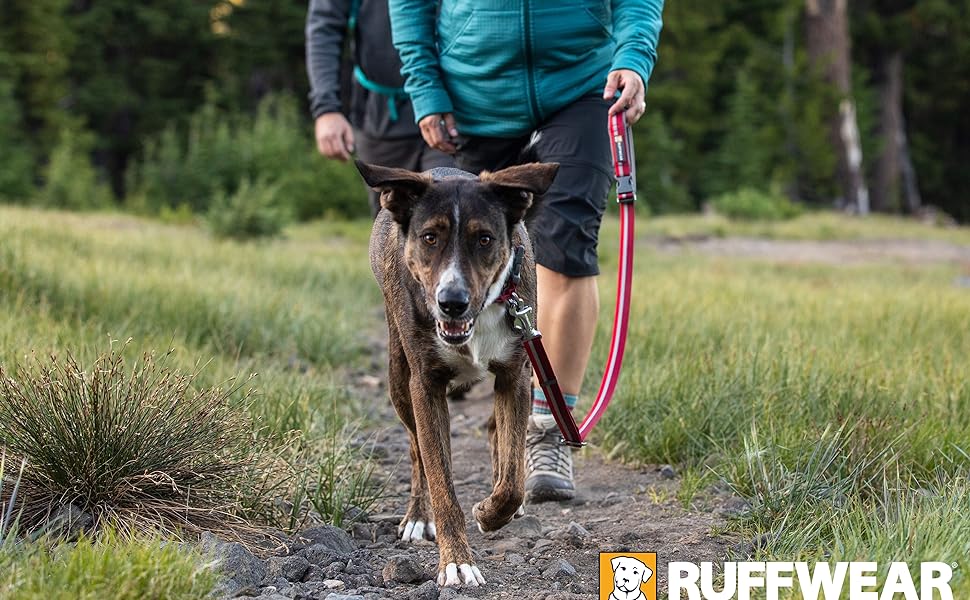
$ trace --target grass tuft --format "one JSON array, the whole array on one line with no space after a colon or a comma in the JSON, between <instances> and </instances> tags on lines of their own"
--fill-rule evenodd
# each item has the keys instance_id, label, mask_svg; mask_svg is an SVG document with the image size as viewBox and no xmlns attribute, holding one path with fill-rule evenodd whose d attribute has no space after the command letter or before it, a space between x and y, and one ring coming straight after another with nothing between
<instances>
[{"instance_id":1,"label":"grass tuft","mask_svg":"<svg viewBox=\"0 0 970 600\"><path fill-rule=\"evenodd\" d=\"M126 531L216 531L238 538L248 527L239 516L241 499L260 456L248 417L229 401L234 389L192 389L193 377L158 365L150 354L127 370L121 355L114 351L99 358L88 371L72 358L52 358L46 364L33 359L12 374L0 367L0 441L16 461L25 461L18 501L21 528L27 533L41 529L67 511L69 521L86 514L80 525L97 531L107 525ZM12 504L13 494L1 497Z\"/></svg>"}]
</instances>

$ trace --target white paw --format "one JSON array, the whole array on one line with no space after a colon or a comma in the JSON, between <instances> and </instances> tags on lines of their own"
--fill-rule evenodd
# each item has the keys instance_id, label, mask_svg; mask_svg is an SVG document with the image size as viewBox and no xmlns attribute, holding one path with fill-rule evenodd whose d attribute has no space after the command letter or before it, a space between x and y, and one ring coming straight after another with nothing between
<instances>
[{"instance_id":1,"label":"white paw","mask_svg":"<svg viewBox=\"0 0 970 600\"><path fill-rule=\"evenodd\" d=\"M415 521L408 521L403 527L399 529L402 540L408 542L418 542L424 540L434 540L436 537L436 528L434 522L425 523L422 519Z\"/></svg>"},{"instance_id":2,"label":"white paw","mask_svg":"<svg viewBox=\"0 0 970 600\"><path fill-rule=\"evenodd\" d=\"M464 585L475 587L485 584L485 580L477 566L472 565L465 563L458 565L455 563L449 563L446 567L444 571L439 571L437 582L440 587L452 587Z\"/></svg>"},{"instance_id":3,"label":"white paw","mask_svg":"<svg viewBox=\"0 0 970 600\"><path fill-rule=\"evenodd\" d=\"M526 514L525 512L524 505L525 504L521 505L520 506L514 515L514 518L519 518L525 515Z\"/></svg>"}]
</instances>

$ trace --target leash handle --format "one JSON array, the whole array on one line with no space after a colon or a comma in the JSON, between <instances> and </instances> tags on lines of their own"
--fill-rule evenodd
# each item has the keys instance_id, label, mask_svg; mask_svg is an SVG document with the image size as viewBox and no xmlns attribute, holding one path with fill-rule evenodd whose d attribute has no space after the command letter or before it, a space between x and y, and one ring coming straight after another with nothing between
<instances>
[{"instance_id":1,"label":"leash handle","mask_svg":"<svg viewBox=\"0 0 970 600\"><path fill-rule=\"evenodd\" d=\"M614 172L617 182L617 201L622 204L635 202L636 198L636 183L635 162L632 131L622 111L609 117L608 124L611 141L611 150L614 168Z\"/></svg>"}]
</instances>

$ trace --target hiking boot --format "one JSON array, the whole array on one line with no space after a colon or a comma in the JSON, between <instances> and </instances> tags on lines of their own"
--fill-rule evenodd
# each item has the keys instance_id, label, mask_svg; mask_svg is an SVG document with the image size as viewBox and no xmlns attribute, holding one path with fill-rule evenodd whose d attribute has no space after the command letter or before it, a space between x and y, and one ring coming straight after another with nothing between
<instances>
[{"instance_id":1,"label":"hiking boot","mask_svg":"<svg viewBox=\"0 0 970 600\"><path fill-rule=\"evenodd\" d=\"M575 488L573 480L572 449L559 443L560 432L553 416L532 414L529 419L526 444L526 459L527 477L525 485L526 501L532 503L567 500L572 499L575 495Z\"/></svg>"}]
</instances>

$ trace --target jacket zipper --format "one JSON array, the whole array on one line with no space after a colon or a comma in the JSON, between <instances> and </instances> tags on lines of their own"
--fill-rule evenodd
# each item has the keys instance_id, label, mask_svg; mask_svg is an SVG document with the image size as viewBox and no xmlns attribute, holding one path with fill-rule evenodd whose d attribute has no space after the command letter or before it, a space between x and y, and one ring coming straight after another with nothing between
<instances>
[{"instance_id":1,"label":"jacket zipper","mask_svg":"<svg viewBox=\"0 0 970 600\"><path fill-rule=\"evenodd\" d=\"M531 115L531 120L533 125L537 125L540 121L540 112L537 100L537 95L534 71L534 54L531 26L531 9L529 0L523 0L523 21L525 40L525 55L528 86L527 93Z\"/></svg>"}]
</instances>

